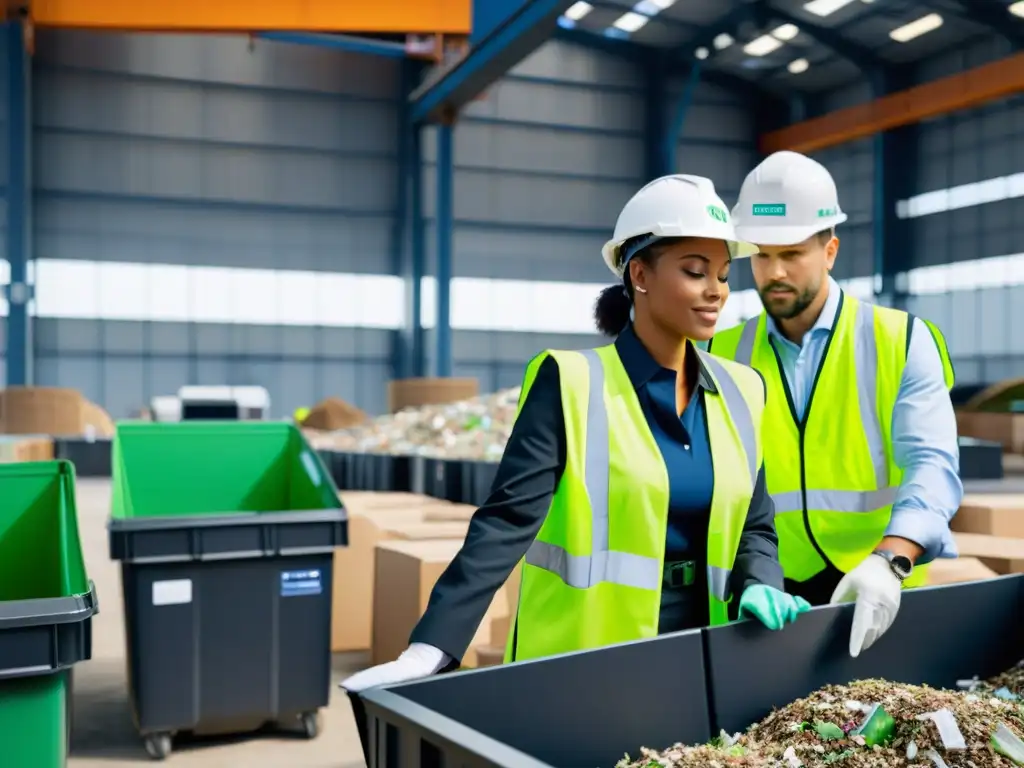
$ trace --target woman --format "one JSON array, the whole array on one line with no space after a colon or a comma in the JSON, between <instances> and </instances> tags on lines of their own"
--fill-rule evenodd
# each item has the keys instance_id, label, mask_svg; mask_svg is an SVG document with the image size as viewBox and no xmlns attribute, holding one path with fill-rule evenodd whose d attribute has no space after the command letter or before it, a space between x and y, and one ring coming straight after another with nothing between
<instances>
[{"instance_id":1,"label":"woman","mask_svg":"<svg viewBox=\"0 0 1024 768\"><path fill-rule=\"evenodd\" d=\"M809 608L807 603L784 593L771 500L765 490L759 431L765 396L764 382L753 369L698 351L692 342L710 339L728 292L727 278L733 256L749 255L752 248L737 241L727 210L707 178L673 174L641 188L620 213L614 237L602 250L605 262L621 281L603 292L594 310L599 331L616 338L613 345L581 352L547 351L528 364L517 418L488 500L473 517L464 546L435 586L426 611L399 660L359 673L341 684L350 691L422 677L458 664L494 595L518 562L523 561L519 607L508 642L506 660L521 660L644 638L750 615L777 630Z\"/></svg>"}]
</instances>

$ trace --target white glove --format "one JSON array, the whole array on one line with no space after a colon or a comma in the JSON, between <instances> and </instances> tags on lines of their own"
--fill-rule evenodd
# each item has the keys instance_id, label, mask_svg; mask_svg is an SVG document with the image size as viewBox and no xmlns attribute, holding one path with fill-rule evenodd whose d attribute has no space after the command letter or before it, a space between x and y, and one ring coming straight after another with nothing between
<instances>
[{"instance_id":1,"label":"white glove","mask_svg":"<svg viewBox=\"0 0 1024 768\"><path fill-rule=\"evenodd\" d=\"M901 582L893 572L889 563L884 557L873 554L842 578L830 599L832 604L856 601L849 646L850 656L856 657L875 642L889 629L896 617L900 606L901 592Z\"/></svg>"},{"instance_id":2,"label":"white glove","mask_svg":"<svg viewBox=\"0 0 1024 768\"><path fill-rule=\"evenodd\" d=\"M339 685L348 692L357 692L373 687L409 681L429 676L437 673L451 662L451 658L438 648L423 643L412 643L395 661L372 667L348 678Z\"/></svg>"}]
</instances>

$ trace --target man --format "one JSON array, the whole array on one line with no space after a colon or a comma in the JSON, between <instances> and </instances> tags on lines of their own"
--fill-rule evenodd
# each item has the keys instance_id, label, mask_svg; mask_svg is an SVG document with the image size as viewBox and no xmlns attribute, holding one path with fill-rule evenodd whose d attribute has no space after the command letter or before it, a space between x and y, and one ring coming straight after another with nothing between
<instances>
[{"instance_id":1,"label":"man","mask_svg":"<svg viewBox=\"0 0 1024 768\"><path fill-rule=\"evenodd\" d=\"M714 336L711 352L754 366L765 378L769 395L763 422L767 486L774 501L786 589L816 605L857 600L849 651L855 657L889 628L899 608L901 588L925 583L925 565L935 558L956 556L948 523L959 507L963 491L958 472L957 430L949 392L954 379L945 340L936 327L904 312L861 302L843 292L830 275L840 247L834 228L847 220L839 205L835 183L826 168L812 159L793 152L775 152L746 177L733 216L739 238L756 244L759 251L752 259L753 278L765 309L760 315Z\"/></svg>"}]
</instances>

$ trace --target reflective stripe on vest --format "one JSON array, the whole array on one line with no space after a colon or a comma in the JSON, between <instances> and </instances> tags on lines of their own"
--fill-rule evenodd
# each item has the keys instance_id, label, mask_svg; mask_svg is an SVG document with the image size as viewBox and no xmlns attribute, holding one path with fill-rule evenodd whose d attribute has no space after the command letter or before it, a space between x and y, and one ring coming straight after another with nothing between
<instances>
[{"instance_id":1,"label":"reflective stripe on vest","mask_svg":"<svg viewBox=\"0 0 1024 768\"><path fill-rule=\"evenodd\" d=\"M535 540L526 554L526 563L557 575L568 586L585 590L603 582L655 591L660 590L663 576L661 560L609 549L609 447L610 435L604 397L604 368L596 350L582 350L588 364L589 378L584 479L591 507L592 546L590 555L572 555L563 548L550 543ZM702 361L712 370L729 412L732 416L747 456L750 476L755 483L758 472L757 441L752 415L739 389L726 369L710 355L701 352ZM731 570L709 565L707 570L709 592L723 602L728 602Z\"/></svg>"},{"instance_id":2,"label":"reflective stripe on vest","mask_svg":"<svg viewBox=\"0 0 1024 768\"><path fill-rule=\"evenodd\" d=\"M861 303L855 316L854 347L858 397L864 433L874 464L876 489L865 491L811 488L806 489L807 508L851 513L870 512L895 502L898 486L889 486L889 468L885 458L887 454L883 429L878 417L878 354L874 323L874 305ZM759 318L754 316L744 324L736 351L736 362L751 365ZM804 505L801 491L791 491L772 495L777 514L803 511ZM809 411L812 405L808 401L804 411Z\"/></svg>"}]
</instances>

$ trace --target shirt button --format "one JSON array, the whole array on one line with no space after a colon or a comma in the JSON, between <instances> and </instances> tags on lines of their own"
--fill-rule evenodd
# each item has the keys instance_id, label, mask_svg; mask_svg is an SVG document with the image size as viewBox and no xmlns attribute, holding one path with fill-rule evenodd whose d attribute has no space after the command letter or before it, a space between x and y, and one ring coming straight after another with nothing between
<instances>
[{"instance_id":1,"label":"shirt button","mask_svg":"<svg viewBox=\"0 0 1024 768\"><path fill-rule=\"evenodd\" d=\"M684 446L684 450L690 450L690 445L685 443L684 442L683 448Z\"/></svg>"}]
</instances>

